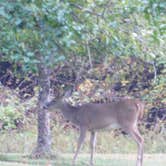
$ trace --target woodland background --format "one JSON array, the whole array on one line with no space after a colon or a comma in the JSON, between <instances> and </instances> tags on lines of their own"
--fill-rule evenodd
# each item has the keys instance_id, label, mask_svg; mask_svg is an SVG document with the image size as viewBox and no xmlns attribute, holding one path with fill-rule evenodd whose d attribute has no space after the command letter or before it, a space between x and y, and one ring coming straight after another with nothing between
<instances>
[{"instance_id":1,"label":"woodland background","mask_svg":"<svg viewBox=\"0 0 166 166\"><path fill-rule=\"evenodd\" d=\"M71 104L80 104L88 102L108 102L119 97L138 97L146 103L145 115L142 123L140 127L145 139L145 153L166 153L165 147L166 129L166 49L165 45L166 39L166 2L163 0L102 0L1 0L0 3L0 143L0 153L23 153L30 154L34 157L50 156L51 152L73 153L78 130L69 123L64 121L60 114L56 112L49 119L49 112L43 109L43 104L51 97L58 98L64 95L65 91L74 87L74 92L70 99ZM97 149L97 153L131 153L135 152L135 146L129 142L117 131L109 133L102 133L99 137ZM84 145L83 152L88 152L88 146ZM39 143L39 137L43 140ZM51 121L50 125L45 123ZM45 137L41 134L45 132ZM1 156L2 160L6 157Z\"/></svg>"}]
</instances>

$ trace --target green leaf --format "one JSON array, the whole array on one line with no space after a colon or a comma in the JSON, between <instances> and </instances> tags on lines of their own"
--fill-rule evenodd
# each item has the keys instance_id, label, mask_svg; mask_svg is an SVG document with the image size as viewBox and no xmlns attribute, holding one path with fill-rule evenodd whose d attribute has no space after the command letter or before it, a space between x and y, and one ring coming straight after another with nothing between
<instances>
[{"instance_id":1,"label":"green leaf","mask_svg":"<svg viewBox=\"0 0 166 166\"><path fill-rule=\"evenodd\" d=\"M58 56L55 60L55 62L61 62L65 60L66 59L64 55L60 55L62 56Z\"/></svg>"}]
</instances>

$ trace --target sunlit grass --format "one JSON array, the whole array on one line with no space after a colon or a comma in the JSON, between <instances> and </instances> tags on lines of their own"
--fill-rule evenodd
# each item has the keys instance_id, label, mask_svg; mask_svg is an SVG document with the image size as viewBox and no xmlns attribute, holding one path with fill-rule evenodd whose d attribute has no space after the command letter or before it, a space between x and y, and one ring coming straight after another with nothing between
<instances>
[{"instance_id":1,"label":"sunlit grass","mask_svg":"<svg viewBox=\"0 0 166 166\"><path fill-rule=\"evenodd\" d=\"M55 151L56 156L50 160L46 159L42 159L36 160L28 158L28 156L32 151L36 144L36 136L37 138L36 129L34 126L29 127L26 131L25 129L19 132L14 131L10 132L5 132L0 134L0 166L72 166L71 163L73 155L76 145L78 135L78 131L73 129L65 130L60 126L54 127L52 130L52 148L54 153ZM136 160L136 155L137 147L135 142L131 138L126 135L115 136L115 133L111 132L102 132L98 133L98 137L95 156L95 166L135 166ZM166 166L166 148L165 133L156 135L155 133L151 132L144 132L145 144L144 166ZM88 166L89 160L89 134L88 134L84 145L78 157L76 166Z\"/></svg>"},{"instance_id":2,"label":"sunlit grass","mask_svg":"<svg viewBox=\"0 0 166 166\"><path fill-rule=\"evenodd\" d=\"M37 135L36 127L32 126L25 130L23 130L19 132L15 131L0 133L0 152L3 153L31 153L36 145ZM100 132L98 133L97 134L97 139L96 152L99 153L109 154L116 153L125 153L123 154L132 153L136 153L137 149L137 145L136 144L131 138L126 135L121 134L115 137L115 133L111 132ZM76 148L76 144L79 133L78 131L73 129L65 130L60 126L59 126L52 128L52 149L54 152L61 153L72 153L74 152ZM145 153L166 153L166 143L165 139L166 137L166 133L160 134L156 134L152 132L148 132L143 135L143 136L145 140L145 144L144 149ZM89 135L88 133L84 144L81 150L82 153L88 153L89 151Z\"/></svg>"},{"instance_id":3,"label":"sunlit grass","mask_svg":"<svg viewBox=\"0 0 166 166\"><path fill-rule=\"evenodd\" d=\"M58 157L54 157L56 158L50 160L46 159L40 159L36 160L28 158L27 155L15 154L0 154L0 165L3 166L26 166L30 165L41 166L72 166L71 163L73 154L63 154ZM96 154L95 157L95 166L135 166L136 159L136 155L131 154L133 155L113 154ZM157 154L149 155L145 154L144 157L144 166L165 166L166 164L166 154ZM76 165L79 166L86 166L88 165L89 155L90 154L80 154Z\"/></svg>"}]
</instances>

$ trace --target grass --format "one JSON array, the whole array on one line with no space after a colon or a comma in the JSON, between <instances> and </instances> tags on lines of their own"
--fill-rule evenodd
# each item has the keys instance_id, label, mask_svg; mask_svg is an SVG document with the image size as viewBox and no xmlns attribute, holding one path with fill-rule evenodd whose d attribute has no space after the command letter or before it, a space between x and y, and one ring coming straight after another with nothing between
<instances>
[{"instance_id":1,"label":"grass","mask_svg":"<svg viewBox=\"0 0 166 166\"><path fill-rule=\"evenodd\" d=\"M7 132L0 132L0 166L71 166L72 157L74 152L76 148L76 144L78 136L78 131L73 129L65 130L61 127L55 125L52 131L52 151L62 155L57 155L57 157L51 160L41 159L38 160L30 159L24 154L30 154L36 145L36 140L37 136L36 127L32 126L28 126L28 129L21 130L20 132L15 131ZM136 160L136 156L137 148L136 144L130 137L122 135L117 136L112 132L102 132L98 133L95 158L95 166L135 166ZM165 139L166 137L166 133L160 134L156 134L153 132L148 132L141 130L145 140L145 145L144 166L166 166L166 143ZM86 138L85 143L78 158L76 166L87 166L89 161L89 135L88 133Z\"/></svg>"},{"instance_id":2,"label":"grass","mask_svg":"<svg viewBox=\"0 0 166 166\"><path fill-rule=\"evenodd\" d=\"M64 154L56 158L51 160L45 159L37 159L39 160L30 159L26 156L28 155L14 154L0 154L0 165L3 166L71 166L71 162L73 154ZM96 154L95 157L95 166L135 166L136 159L136 155L132 155L116 154ZM166 154L145 154L144 157L144 166L165 166L166 164ZM89 154L80 154L78 159L77 162L77 166L88 166Z\"/></svg>"},{"instance_id":3,"label":"grass","mask_svg":"<svg viewBox=\"0 0 166 166\"><path fill-rule=\"evenodd\" d=\"M32 128L18 132L16 131L0 133L0 153L31 153L36 145L37 133L36 135L36 130L33 125ZM136 143L129 137L123 135L115 136L114 133L108 132L101 132L97 134L97 139L96 152L98 153L102 153L106 154L108 153L112 154L117 153L121 153L125 154L128 153L133 154L131 153L136 153L137 149ZM53 151L57 151L63 153L71 153L75 152L77 139L79 134L78 131L72 129L68 130L65 130L61 127L57 127L52 130L52 149ZM158 134L147 132L147 133L143 135L143 136L145 140L145 144L144 149L146 154L155 153L166 153L166 143L165 139L166 137L166 133L162 134ZM81 150L82 153L88 153L89 151L89 133L88 133L84 144L82 149Z\"/></svg>"}]
</instances>

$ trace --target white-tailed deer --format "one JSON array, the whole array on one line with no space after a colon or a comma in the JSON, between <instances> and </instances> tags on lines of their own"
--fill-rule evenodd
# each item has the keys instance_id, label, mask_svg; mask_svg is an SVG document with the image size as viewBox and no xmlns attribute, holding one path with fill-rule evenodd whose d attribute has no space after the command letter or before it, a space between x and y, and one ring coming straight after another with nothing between
<instances>
[{"instance_id":1,"label":"white-tailed deer","mask_svg":"<svg viewBox=\"0 0 166 166\"><path fill-rule=\"evenodd\" d=\"M90 161L90 166L93 166L93 157L96 139L96 131L102 129L116 128L120 128L121 129L132 137L136 142L138 146L138 148L137 161L136 166L142 166L143 158L143 139L138 130L138 122L143 116L144 109L144 105L140 100L136 99L124 99L126 98L116 101L108 103L90 103L75 107L72 106L64 100L54 101L53 101L48 104L47 104L46 108L51 111L57 108L61 110L65 118L80 128L80 135L78 140L77 149L74 156L73 161L73 165L75 165L75 162L80 149L83 142L85 138L87 130L88 132L89 130L91 134L90 143L91 154Z\"/></svg>"}]
</instances>

